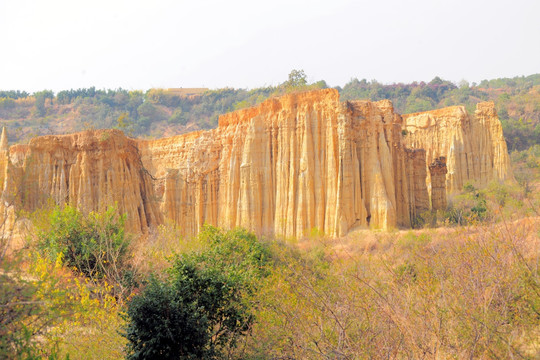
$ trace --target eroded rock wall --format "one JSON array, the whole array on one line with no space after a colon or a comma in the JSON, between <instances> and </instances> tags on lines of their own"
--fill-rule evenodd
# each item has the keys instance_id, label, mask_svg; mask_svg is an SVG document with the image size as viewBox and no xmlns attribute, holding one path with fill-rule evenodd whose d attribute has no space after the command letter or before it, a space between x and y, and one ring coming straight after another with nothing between
<instances>
[{"instance_id":1,"label":"eroded rock wall","mask_svg":"<svg viewBox=\"0 0 540 360\"><path fill-rule=\"evenodd\" d=\"M331 235L342 235L356 227L373 227L384 228L410 225L408 182L405 171L405 153L401 143L401 118L393 112L392 104L387 101L376 103L361 101L340 103L337 91L330 89L321 91L293 94L267 101L256 107L234 112L220 117L218 129L166 139L139 142L143 164L156 179L156 193L163 213L177 223L188 233L196 233L205 222L229 228L240 226L260 232L291 236L302 236L315 228Z\"/></svg>"},{"instance_id":2,"label":"eroded rock wall","mask_svg":"<svg viewBox=\"0 0 540 360\"><path fill-rule=\"evenodd\" d=\"M115 130L89 131L75 134L34 138L28 145L7 146L5 134L0 142L0 180L2 184L4 204L10 199L18 207L31 211L51 200L59 204L70 203L86 211L99 210L115 202L120 211L127 214L127 228L132 231L142 232L169 219L175 222L186 235L196 234L207 223L227 228L240 226L259 233L300 237L315 229L338 237L356 228L377 228L410 227L412 219L430 208L428 188L432 188L433 208L440 208L439 194L447 189L458 189L468 178L483 181L494 177L505 178L508 170L505 144L496 115L490 105L480 105L473 121L461 107L402 117L394 112L391 102L349 101L341 103L336 89L326 89L270 99L257 106L221 116L216 129L155 140L134 140ZM448 175L430 175L427 165L446 153L448 161ZM418 149L406 149L405 142ZM409 130L404 142L403 128ZM478 144L471 141L478 136Z\"/></svg>"},{"instance_id":3,"label":"eroded rock wall","mask_svg":"<svg viewBox=\"0 0 540 360\"><path fill-rule=\"evenodd\" d=\"M431 201L433 210L445 210L447 206L446 174L447 174L446 158L442 156L436 158L433 162L428 165L431 181Z\"/></svg>"},{"instance_id":4,"label":"eroded rock wall","mask_svg":"<svg viewBox=\"0 0 540 360\"><path fill-rule=\"evenodd\" d=\"M412 220L413 220L431 208L429 196L426 183L426 178L427 176L425 163L426 161L426 154L424 149L406 149L407 163L406 172L407 170L408 186L408 191L410 195L409 210Z\"/></svg>"},{"instance_id":5,"label":"eroded rock wall","mask_svg":"<svg viewBox=\"0 0 540 360\"><path fill-rule=\"evenodd\" d=\"M116 204L120 212L129 214L126 226L133 231L145 231L149 226L161 223L163 219L153 195L154 190L150 178L143 170L136 141L126 137L119 130L99 130L59 136L45 136L32 139L28 145L18 145L10 147L8 164L4 165L9 173L4 188L4 198L15 197L15 205L28 211L34 211L51 200L58 204L68 203L85 211L104 210L107 206Z\"/></svg>"},{"instance_id":6,"label":"eroded rock wall","mask_svg":"<svg viewBox=\"0 0 540 360\"><path fill-rule=\"evenodd\" d=\"M506 144L503 136L502 127L492 102L478 103L474 115L469 115L463 106L454 106L442 109L406 115L403 116L403 127L407 134L404 138L407 147L426 150L426 167L441 156L445 156L447 165L446 184L447 192L451 193L461 191L464 184L470 181L476 182L479 186L484 186L492 180L504 180L512 178ZM431 180L428 172L427 185L431 192Z\"/></svg>"}]
</instances>

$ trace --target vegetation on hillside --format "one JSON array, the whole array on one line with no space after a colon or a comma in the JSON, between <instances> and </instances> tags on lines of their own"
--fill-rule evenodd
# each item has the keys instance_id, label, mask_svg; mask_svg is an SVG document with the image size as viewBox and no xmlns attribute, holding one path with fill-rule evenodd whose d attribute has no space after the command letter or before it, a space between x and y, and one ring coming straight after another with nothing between
<instances>
[{"instance_id":1,"label":"vegetation on hillside","mask_svg":"<svg viewBox=\"0 0 540 360\"><path fill-rule=\"evenodd\" d=\"M324 80L308 83L306 74L301 70L293 70L282 84L248 90L227 88L213 90L203 89L151 89L145 92L120 89L100 89L90 88L65 90L54 94L50 89L31 94L24 91L0 91L0 125L10 127L10 141L15 142L24 141L32 136L55 133L67 133L89 128L119 128L134 136L161 136L216 127L219 115L238 109L255 105L270 97L294 91L329 87ZM482 101L494 101L499 114L510 150L524 150L540 142L540 73L525 77L503 78L483 81L478 84L462 81L458 84L436 77L429 82L382 84L376 81L352 79L342 88L338 86L342 100L361 99L379 100L391 99L399 113L411 113L454 105L464 105L470 112L474 111L476 103Z\"/></svg>"}]
</instances>

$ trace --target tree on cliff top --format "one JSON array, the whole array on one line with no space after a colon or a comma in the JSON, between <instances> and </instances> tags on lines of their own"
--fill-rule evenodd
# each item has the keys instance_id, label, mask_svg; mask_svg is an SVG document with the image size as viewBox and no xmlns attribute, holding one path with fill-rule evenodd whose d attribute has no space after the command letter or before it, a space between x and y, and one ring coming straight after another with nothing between
<instances>
[{"instance_id":1,"label":"tree on cliff top","mask_svg":"<svg viewBox=\"0 0 540 360\"><path fill-rule=\"evenodd\" d=\"M288 79L284 84L287 90L290 91L298 90L306 86L307 84L307 77L304 71L305 70L298 70L294 69L289 73L288 78Z\"/></svg>"}]
</instances>

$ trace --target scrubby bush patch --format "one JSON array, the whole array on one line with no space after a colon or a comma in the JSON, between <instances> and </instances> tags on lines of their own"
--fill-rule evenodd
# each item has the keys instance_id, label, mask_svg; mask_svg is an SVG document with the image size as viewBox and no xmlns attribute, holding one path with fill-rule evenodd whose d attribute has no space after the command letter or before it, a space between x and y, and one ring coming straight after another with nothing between
<instances>
[{"instance_id":1,"label":"scrubby bush patch","mask_svg":"<svg viewBox=\"0 0 540 360\"><path fill-rule=\"evenodd\" d=\"M247 334L254 320L253 313L255 306L252 300L261 282L269 273L269 253L265 246L252 234L244 230L234 230L226 232L207 225L198 237L206 246L202 251L174 255L165 280L152 276L144 290L127 304L127 325L125 335L128 341L127 352L129 359L145 359L149 358L172 359L214 359L227 357L236 347L239 340Z\"/></svg>"},{"instance_id":2,"label":"scrubby bush patch","mask_svg":"<svg viewBox=\"0 0 540 360\"><path fill-rule=\"evenodd\" d=\"M62 208L58 207L54 208L48 217L50 226L38 230L38 246L51 260L61 256L67 265L74 268L90 279L98 281L105 279L114 284L116 292L123 292L134 285L135 278L133 270L130 266L128 250L131 238L124 231L125 215L119 215L115 207L110 207L104 212L92 212L86 215L72 206L67 205Z\"/></svg>"}]
</instances>

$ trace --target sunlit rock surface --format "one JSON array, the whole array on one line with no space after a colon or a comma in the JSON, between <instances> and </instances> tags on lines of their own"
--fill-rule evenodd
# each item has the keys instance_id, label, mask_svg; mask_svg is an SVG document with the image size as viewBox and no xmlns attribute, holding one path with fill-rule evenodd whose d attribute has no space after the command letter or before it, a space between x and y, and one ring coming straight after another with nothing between
<instances>
[{"instance_id":1,"label":"sunlit rock surface","mask_svg":"<svg viewBox=\"0 0 540 360\"><path fill-rule=\"evenodd\" d=\"M502 127L492 102L484 102L478 104L474 115L469 115L463 106L456 106L414 114L403 115L403 126L407 133L404 140L407 147L426 149L426 166L434 162L436 158L442 156L446 158L447 173L446 178L446 188L448 193L459 192L468 181L474 182L479 186L484 186L492 180L504 180L512 178L506 143L503 136ZM431 182L428 172L428 187Z\"/></svg>"},{"instance_id":2,"label":"sunlit rock surface","mask_svg":"<svg viewBox=\"0 0 540 360\"><path fill-rule=\"evenodd\" d=\"M314 229L335 236L341 236L353 229L409 227L416 216L429 209L444 206L440 197L448 190L458 189L468 178L484 182L494 178L503 179L508 176L508 159L500 125L492 106L480 104L475 117L469 117L461 107L405 116L405 121L394 111L390 101L340 101L337 90L327 89L287 95L268 100L257 106L220 116L217 129L155 140L132 140L117 130L88 131L75 134L34 138L28 145L8 146L5 133L0 142L0 178L3 191L3 205L33 211L49 201L59 204L70 203L86 211L103 209L114 202L127 216L127 226L130 231L143 232L170 219L186 234L195 234L207 223L227 228L241 226L259 233L286 236L303 236ZM448 174L434 176L430 176L428 165L441 156L447 157ZM430 204L429 188L435 203Z\"/></svg>"},{"instance_id":3,"label":"sunlit rock surface","mask_svg":"<svg viewBox=\"0 0 540 360\"><path fill-rule=\"evenodd\" d=\"M447 205L446 177L447 172L446 159L444 156L436 157L433 162L428 165L429 169L430 176L431 182L431 201L433 210L442 210L446 209Z\"/></svg>"}]
</instances>

